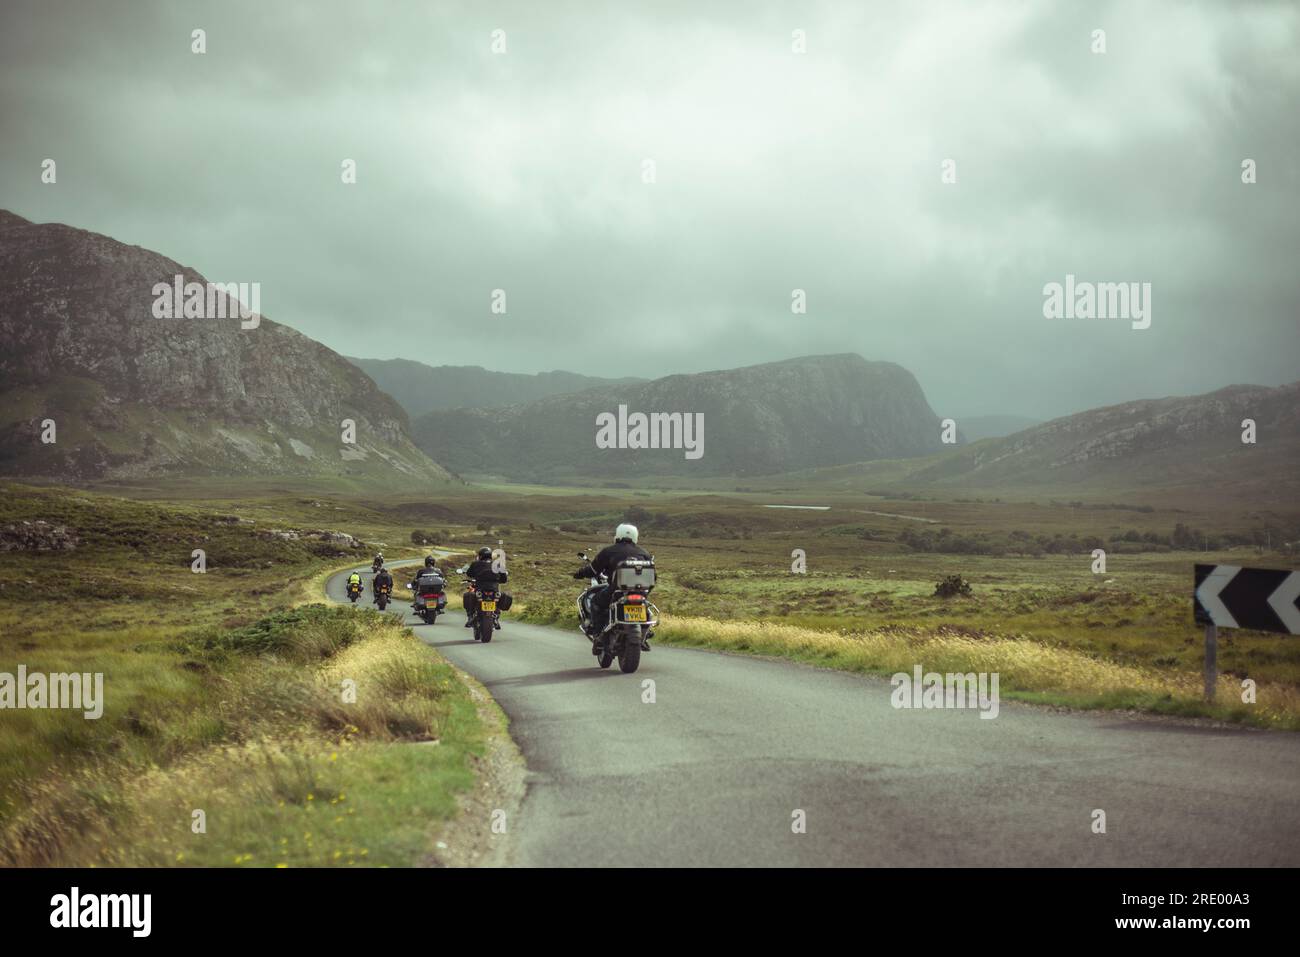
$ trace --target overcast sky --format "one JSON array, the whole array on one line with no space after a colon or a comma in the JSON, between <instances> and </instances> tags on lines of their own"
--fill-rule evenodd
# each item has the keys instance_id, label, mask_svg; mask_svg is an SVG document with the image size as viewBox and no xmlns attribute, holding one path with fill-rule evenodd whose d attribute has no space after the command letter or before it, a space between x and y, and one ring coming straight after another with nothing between
<instances>
[{"instance_id":1,"label":"overcast sky","mask_svg":"<svg viewBox=\"0 0 1300 957\"><path fill-rule=\"evenodd\" d=\"M532 372L561 368L593 374L659 376L821 353L855 352L910 368L940 416L1011 413L1043 418L1133 398L1202 392L1235 382L1278 384L1300 378L1300 3L1171 3L555 3L37 2L4 1L0 22L0 205L37 222L61 221L159 251L217 281L261 282L263 312L347 354ZM1080 280L1152 283L1152 326L1135 331L1126 320L1044 319L1043 286L1070 273ZM807 315L791 314L791 290L807 290ZM57 184L40 183L42 159L57 160ZM507 314L490 314L492 289L505 289ZM1256 160L1258 183L1241 183L1243 159ZM206 54L191 53L191 31L206 30ZM343 160L357 161L357 183L341 182ZM956 161L956 184L941 182L943 160ZM1093 53L1093 30L1104 29L1106 53ZM794 30L806 35L806 54L792 51ZM493 30L504 31L506 53L493 52ZM655 183L642 182L646 159L655 162Z\"/></svg>"}]
</instances>

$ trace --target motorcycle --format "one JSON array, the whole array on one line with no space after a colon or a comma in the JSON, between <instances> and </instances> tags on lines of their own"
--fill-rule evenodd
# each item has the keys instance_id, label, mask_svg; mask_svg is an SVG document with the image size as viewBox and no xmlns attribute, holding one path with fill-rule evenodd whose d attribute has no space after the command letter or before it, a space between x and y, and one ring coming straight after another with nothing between
<instances>
[{"instance_id":1,"label":"motorcycle","mask_svg":"<svg viewBox=\"0 0 1300 957\"><path fill-rule=\"evenodd\" d=\"M378 573L385 563L380 559L377 558L372 561L372 573Z\"/></svg>"},{"instance_id":2,"label":"motorcycle","mask_svg":"<svg viewBox=\"0 0 1300 957\"><path fill-rule=\"evenodd\" d=\"M495 630L499 629L500 610L508 610L508 604L502 604L507 597L492 585L480 586L473 582L466 580L467 591L472 591L476 599L477 610L472 620L475 639L485 644L491 641Z\"/></svg>"},{"instance_id":3,"label":"motorcycle","mask_svg":"<svg viewBox=\"0 0 1300 957\"><path fill-rule=\"evenodd\" d=\"M591 575L591 585L578 597L579 629L592 642L592 652L601 668L608 668L617 657L622 673L633 673L638 669L642 652L650 650L649 640L659 622L658 609L648 598L655 585L655 568L653 560L628 559L615 566L610 577L598 575L590 567L590 559L584 551L577 554L586 563ZM610 598L607 617L597 621L592 601L596 588L610 585Z\"/></svg>"},{"instance_id":4,"label":"motorcycle","mask_svg":"<svg viewBox=\"0 0 1300 957\"><path fill-rule=\"evenodd\" d=\"M417 592L412 584L408 583L406 587L414 592L413 601L413 612L427 624L435 624L439 615L445 611L446 603L445 584L442 578L434 576L426 576L418 579L419 591Z\"/></svg>"},{"instance_id":5,"label":"motorcycle","mask_svg":"<svg viewBox=\"0 0 1300 957\"><path fill-rule=\"evenodd\" d=\"M353 582L349 581L347 585L347 595L350 601L354 604L362 594L362 584L359 582Z\"/></svg>"},{"instance_id":6,"label":"motorcycle","mask_svg":"<svg viewBox=\"0 0 1300 957\"><path fill-rule=\"evenodd\" d=\"M390 592L392 587L387 584L379 585L375 590L375 603L380 611L385 610L386 606L389 602L391 597Z\"/></svg>"}]
</instances>

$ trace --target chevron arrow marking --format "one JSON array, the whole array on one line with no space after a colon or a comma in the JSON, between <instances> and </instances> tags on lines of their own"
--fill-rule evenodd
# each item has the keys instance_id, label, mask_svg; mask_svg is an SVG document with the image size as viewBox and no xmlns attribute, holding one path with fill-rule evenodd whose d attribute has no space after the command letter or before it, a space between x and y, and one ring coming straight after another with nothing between
<instances>
[{"instance_id":1,"label":"chevron arrow marking","mask_svg":"<svg viewBox=\"0 0 1300 957\"><path fill-rule=\"evenodd\" d=\"M1272 593L1267 600L1269 605L1291 634L1300 634L1300 610L1296 605L1297 597L1300 597L1300 572L1292 572Z\"/></svg>"},{"instance_id":2,"label":"chevron arrow marking","mask_svg":"<svg viewBox=\"0 0 1300 957\"><path fill-rule=\"evenodd\" d=\"M1219 594L1241 570L1240 566L1217 565L1196 590L1196 596L1216 626L1232 628L1239 627L1234 617L1220 599Z\"/></svg>"}]
</instances>

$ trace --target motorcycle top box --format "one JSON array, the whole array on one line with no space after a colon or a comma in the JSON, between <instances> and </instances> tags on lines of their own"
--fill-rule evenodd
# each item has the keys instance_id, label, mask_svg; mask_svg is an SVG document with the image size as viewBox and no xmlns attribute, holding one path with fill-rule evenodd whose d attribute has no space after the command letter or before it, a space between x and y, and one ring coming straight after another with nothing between
<instances>
[{"instance_id":1,"label":"motorcycle top box","mask_svg":"<svg viewBox=\"0 0 1300 957\"><path fill-rule=\"evenodd\" d=\"M656 581L655 565L650 561L630 559L622 562L614 568L610 583L613 588L618 591L633 591L644 592L654 588Z\"/></svg>"}]
</instances>

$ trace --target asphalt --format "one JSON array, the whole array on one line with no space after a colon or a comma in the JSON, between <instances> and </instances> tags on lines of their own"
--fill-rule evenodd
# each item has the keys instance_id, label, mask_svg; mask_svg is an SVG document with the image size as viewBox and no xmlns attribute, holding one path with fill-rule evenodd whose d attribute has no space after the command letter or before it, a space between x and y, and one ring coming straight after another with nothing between
<instances>
[{"instance_id":1,"label":"asphalt","mask_svg":"<svg viewBox=\"0 0 1300 957\"><path fill-rule=\"evenodd\" d=\"M1300 735L1104 712L1071 713L1003 701L996 719L981 719L977 710L905 710L892 707L889 681L751 657L655 646L632 676L598 668L585 638L573 630L525 624L503 614L502 629L487 646L472 640L457 597L433 627L410 615L403 575L394 574L398 599L389 611L404 612L416 636L483 683L510 718L510 730L528 765L526 796L505 834L504 863L528 866L1295 866L1300 863ZM331 600L345 601L343 571L326 583ZM1105 833L1095 833L1096 811L1105 812ZM576 584L566 578L555 588L576 593Z\"/></svg>"}]
</instances>

